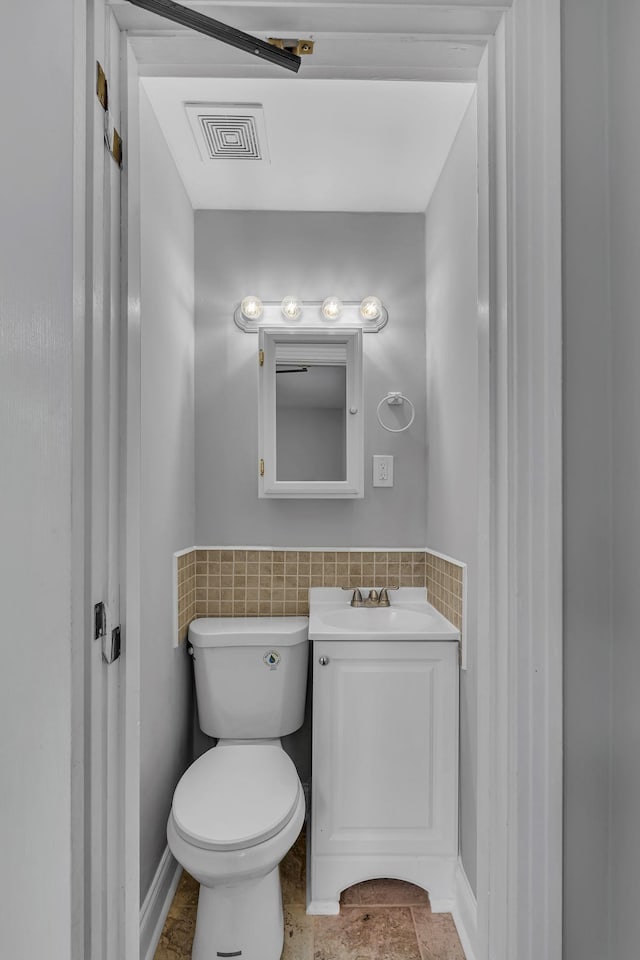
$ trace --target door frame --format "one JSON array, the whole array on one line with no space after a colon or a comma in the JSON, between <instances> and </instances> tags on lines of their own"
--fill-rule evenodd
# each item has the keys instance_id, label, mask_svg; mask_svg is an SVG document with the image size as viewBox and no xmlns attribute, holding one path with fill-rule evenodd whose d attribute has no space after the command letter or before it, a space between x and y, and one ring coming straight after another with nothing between
<instances>
[{"instance_id":1,"label":"door frame","mask_svg":"<svg viewBox=\"0 0 640 960\"><path fill-rule=\"evenodd\" d=\"M488 535L488 567L481 573L490 609L483 611L484 650L478 652L478 889L478 957L484 960L535 959L562 960L562 827L563 823L562 706L562 331L561 218L560 7L558 0L515 0L487 49L488 57L483 66L488 96L483 108L488 114L489 207L487 213L491 262L488 273L491 421L489 522L479 536Z\"/></svg>"},{"instance_id":2,"label":"door frame","mask_svg":"<svg viewBox=\"0 0 640 960\"><path fill-rule=\"evenodd\" d=\"M480 513L481 621L478 642L478 924L475 960L562 960L562 530L561 235L560 0L513 0L493 37L481 37L486 52L478 73L480 110L486 121L487 140L479 145L485 156L488 194L480 229L486 231L488 255L481 292L479 323L488 338L491 368L480 371L480 381L490 396L489 423L491 442L485 453L490 487L481 491L485 508ZM125 681L125 834L128 838L124 882L126 960L138 957L133 903L137 904L139 806L135 801L139 779L139 624L140 380L139 223L139 187L136 171L136 66L130 43L125 41L123 90L128 90L127 142L129 159L124 212L129 242L125 257L129 270L125 298L128 308L125 543L128 677ZM475 12L483 3L460 0L445 6Z\"/></svg>"},{"instance_id":3,"label":"door frame","mask_svg":"<svg viewBox=\"0 0 640 960\"><path fill-rule=\"evenodd\" d=\"M140 692L141 682L140 656L141 640L141 327L140 170L138 84L137 66L128 43L121 43L122 124L127 146L125 156L122 201L122 234L123 310L127 319L123 379L125 397L123 403L124 481L123 540L123 562L124 566L123 599L125 634L125 670L123 687L124 779L123 790L125 809L124 823L123 932L124 960L140 960Z\"/></svg>"},{"instance_id":4,"label":"door frame","mask_svg":"<svg viewBox=\"0 0 640 960\"><path fill-rule=\"evenodd\" d=\"M137 852L139 825L138 763L135 759L137 734L132 744L127 739L132 726L130 710L139 718L139 652L135 617L139 560L135 554L135 531L126 528L134 500L139 437L130 436L127 411L133 400L123 376L131 366L130 307L125 298L127 276L121 259L126 180L107 146L105 114L96 97L96 60L105 68L109 86L109 118L121 130L121 83L128 78L120 66L121 33L106 0L74 0L73 287L74 295L72 533L73 540L71 758L71 892L72 910L71 957L75 960L118 960L138 957L139 923L139 856ZM101 599L106 604L106 638L119 623L122 631L122 656L108 664L103 655L103 640L95 637L94 604ZM126 628L131 624L130 644Z\"/></svg>"}]
</instances>

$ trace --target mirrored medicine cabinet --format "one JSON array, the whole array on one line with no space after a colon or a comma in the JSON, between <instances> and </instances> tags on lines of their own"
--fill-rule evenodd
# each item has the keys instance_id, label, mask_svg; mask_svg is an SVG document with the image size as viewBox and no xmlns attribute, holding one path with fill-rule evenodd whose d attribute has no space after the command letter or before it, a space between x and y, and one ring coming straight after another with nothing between
<instances>
[{"instance_id":1,"label":"mirrored medicine cabinet","mask_svg":"<svg viewBox=\"0 0 640 960\"><path fill-rule=\"evenodd\" d=\"M360 498L364 496L363 454L362 331L358 329L325 330L311 329L261 328L260 333L259 400L260 412L259 435L259 496L274 498Z\"/></svg>"}]
</instances>

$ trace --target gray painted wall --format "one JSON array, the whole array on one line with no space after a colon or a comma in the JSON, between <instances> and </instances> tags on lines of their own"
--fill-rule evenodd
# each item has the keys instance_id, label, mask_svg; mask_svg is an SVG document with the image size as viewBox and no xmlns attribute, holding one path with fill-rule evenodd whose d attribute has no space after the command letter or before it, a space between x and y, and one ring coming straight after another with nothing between
<instances>
[{"instance_id":1,"label":"gray painted wall","mask_svg":"<svg viewBox=\"0 0 640 960\"><path fill-rule=\"evenodd\" d=\"M565 769L565 960L618 960L638 952L611 953L609 940L610 852L609 844L611 599L610 568L612 541L611 470L612 362L608 258L609 253L607 172L608 158L606 102L606 12L603 0L564 0L563 60L564 262L564 437Z\"/></svg>"},{"instance_id":2,"label":"gray painted wall","mask_svg":"<svg viewBox=\"0 0 640 960\"><path fill-rule=\"evenodd\" d=\"M621 960L638 954L640 926L637 897L640 886L640 840L637 823L640 806L640 705L637 689L640 668L638 571L640 567L640 381L637 370L640 353L640 276L640 196L637 184L640 171L640 135L637 120L637 37L640 26L640 7L630 0L563 0L565 362L565 957L569 960ZM598 910L584 909L591 902Z\"/></svg>"},{"instance_id":3,"label":"gray painted wall","mask_svg":"<svg viewBox=\"0 0 640 960\"><path fill-rule=\"evenodd\" d=\"M194 214L144 90L140 90L141 144L141 561L141 671L140 894L143 901L166 846L166 824L175 785L191 759L191 666L184 647L174 649L172 552L194 544Z\"/></svg>"},{"instance_id":4,"label":"gray painted wall","mask_svg":"<svg viewBox=\"0 0 640 960\"><path fill-rule=\"evenodd\" d=\"M637 906L640 887L640 705L640 592L638 588L640 569L640 217L640 124L638 120L638 38L640 30L640 6L636 0L612 0L608 3L609 101L610 283L613 340L612 393L613 564L612 569L612 620L613 630L611 708L612 729L611 852L612 877L611 900L612 958L637 956L640 949L640 911Z\"/></svg>"},{"instance_id":5,"label":"gray painted wall","mask_svg":"<svg viewBox=\"0 0 640 960\"><path fill-rule=\"evenodd\" d=\"M71 530L73 335L73 4L56 0L36 5L10 4L3 9L0 97L4 144L0 164L0 603L2 614L0 688L1 850L0 894L3 956L67 960L71 954L72 920L71 883L72 862L71 657L72 549ZM31 123L28 105L42 102L42 91L50 89L55 77L55 110L43 110L37 123ZM43 159L42 143L55 144Z\"/></svg>"},{"instance_id":6,"label":"gray painted wall","mask_svg":"<svg viewBox=\"0 0 640 960\"><path fill-rule=\"evenodd\" d=\"M427 545L468 564L468 669L460 675L460 837L462 861L471 886L476 890L477 804L477 755L476 732L477 677L475 661L476 569L478 546L478 519L477 440L479 404L489 400L478 396L478 369L477 126L475 95L458 133L426 213L427 361L426 365L428 466L427 497Z\"/></svg>"},{"instance_id":7,"label":"gray painted wall","mask_svg":"<svg viewBox=\"0 0 640 960\"><path fill-rule=\"evenodd\" d=\"M198 543L213 545L237 544L287 546L424 546L425 534L425 307L424 216L417 214L367 214L197 211L196 216L196 526ZM233 323L232 312L245 294L253 293L265 300L279 300L290 292L308 300L321 300L333 292L346 301L376 292L389 309L390 320L383 332L364 336L365 426L365 498L357 501L271 501L257 497L257 451L258 407L257 336L241 332ZM417 410L415 422L406 433L392 435L378 425L375 406L388 390L400 390L411 398ZM371 487L371 456L375 453L395 455L395 486L391 490Z\"/></svg>"}]
</instances>

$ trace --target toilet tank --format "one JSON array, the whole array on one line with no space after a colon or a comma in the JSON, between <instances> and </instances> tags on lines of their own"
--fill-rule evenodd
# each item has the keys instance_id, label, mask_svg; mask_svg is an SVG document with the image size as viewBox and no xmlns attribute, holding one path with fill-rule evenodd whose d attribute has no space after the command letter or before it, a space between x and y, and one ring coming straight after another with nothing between
<instances>
[{"instance_id":1,"label":"toilet tank","mask_svg":"<svg viewBox=\"0 0 640 960\"><path fill-rule=\"evenodd\" d=\"M214 737L228 739L257 739L278 738L294 732L303 725L307 680L308 646L308 617L271 617L229 618L198 618L189 625L189 640L193 653L199 723L204 733Z\"/></svg>"}]
</instances>

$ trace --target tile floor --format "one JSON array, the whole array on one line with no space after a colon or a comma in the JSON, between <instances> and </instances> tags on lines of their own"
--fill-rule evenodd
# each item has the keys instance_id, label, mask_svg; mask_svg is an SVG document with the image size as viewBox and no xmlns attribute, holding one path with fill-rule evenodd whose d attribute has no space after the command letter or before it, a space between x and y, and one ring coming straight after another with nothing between
<instances>
[{"instance_id":1,"label":"tile floor","mask_svg":"<svg viewBox=\"0 0 640 960\"><path fill-rule=\"evenodd\" d=\"M427 894L411 884L393 880L373 880L350 887L342 894L340 915L332 917L309 917L305 910L305 839L303 833L281 865L281 875L285 921L285 940L282 960L466 960L450 914L432 914ZM167 917L154 960L190 960L198 897L198 884L184 872Z\"/></svg>"}]
</instances>

